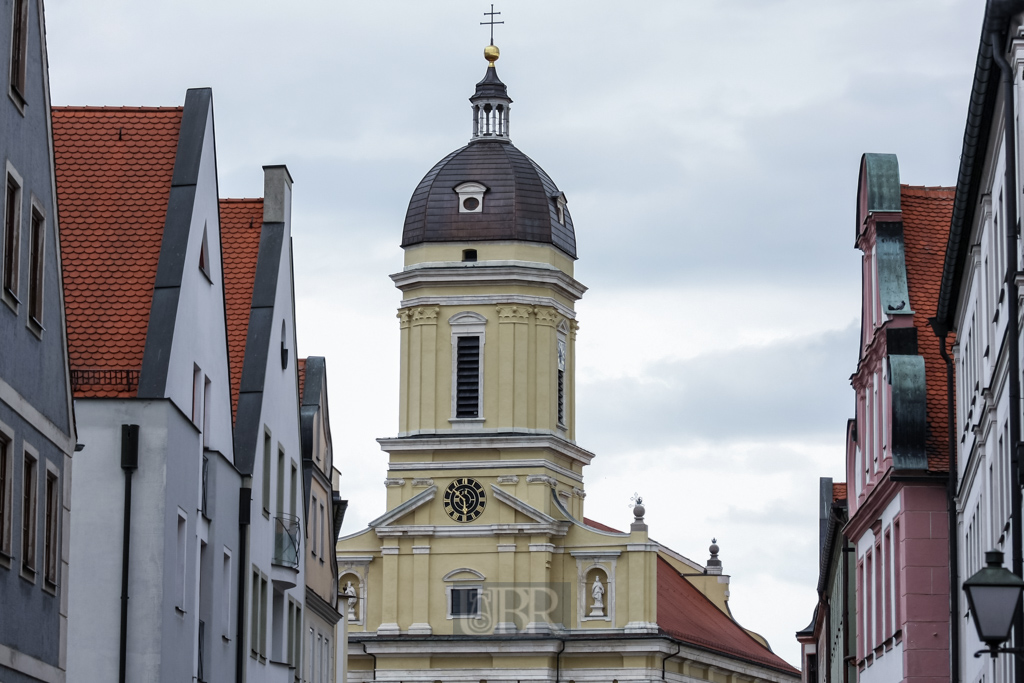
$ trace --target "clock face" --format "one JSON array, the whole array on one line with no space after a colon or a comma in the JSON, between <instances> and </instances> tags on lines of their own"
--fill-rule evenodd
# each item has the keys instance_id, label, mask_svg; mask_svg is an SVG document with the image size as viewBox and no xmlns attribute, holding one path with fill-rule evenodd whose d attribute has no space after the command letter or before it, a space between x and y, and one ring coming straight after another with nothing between
<instances>
[{"instance_id":1,"label":"clock face","mask_svg":"<svg viewBox=\"0 0 1024 683\"><path fill-rule=\"evenodd\" d=\"M474 479L462 478L451 482L445 490L443 499L446 513L455 521L464 523L473 521L481 515L486 505L486 498L483 486Z\"/></svg>"}]
</instances>

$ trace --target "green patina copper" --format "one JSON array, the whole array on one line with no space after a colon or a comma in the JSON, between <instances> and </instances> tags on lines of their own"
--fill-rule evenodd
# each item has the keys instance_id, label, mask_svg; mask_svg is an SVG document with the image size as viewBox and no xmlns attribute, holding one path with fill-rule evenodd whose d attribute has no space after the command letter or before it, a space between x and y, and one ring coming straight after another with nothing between
<instances>
[{"instance_id":1,"label":"green patina copper","mask_svg":"<svg viewBox=\"0 0 1024 683\"><path fill-rule=\"evenodd\" d=\"M900 196L900 180L897 156L892 154L865 153L864 158L868 196L867 210L870 212L901 211Z\"/></svg>"},{"instance_id":2,"label":"green patina copper","mask_svg":"<svg viewBox=\"0 0 1024 683\"><path fill-rule=\"evenodd\" d=\"M924 359L919 355L889 355L889 379L892 389L892 428L891 449L894 469L920 471L928 469L926 446L927 430L927 414L925 368Z\"/></svg>"},{"instance_id":3,"label":"green patina copper","mask_svg":"<svg viewBox=\"0 0 1024 683\"><path fill-rule=\"evenodd\" d=\"M888 316L904 315L914 313L910 306L907 282L903 233L903 226L901 222L878 222L876 226L876 257L878 284L882 312Z\"/></svg>"}]
</instances>

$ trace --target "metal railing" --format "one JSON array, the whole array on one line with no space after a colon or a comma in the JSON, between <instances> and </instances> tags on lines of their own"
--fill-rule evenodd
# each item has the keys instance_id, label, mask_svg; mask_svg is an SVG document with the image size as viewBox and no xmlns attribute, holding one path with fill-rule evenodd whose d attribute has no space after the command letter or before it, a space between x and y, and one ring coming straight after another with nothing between
<instances>
[{"instance_id":1,"label":"metal railing","mask_svg":"<svg viewBox=\"0 0 1024 683\"><path fill-rule=\"evenodd\" d=\"M82 388L96 386L115 387L119 390L132 391L138 387L140 371L132 369L106 369L72 368L70 372L71 378L72 390L76 391Z\"/></svg>"},{"instance_id":2,"label":"metal railing","mask_svg":"<svg viewBox=\"0 0 1024 683\"><path fill-rule=\"evenodd\" d=\"M272 562L277 565L298 568L300 556L300 525L298 516L283 514L274 517L275 526L274 539L274 553Z\"/></svg>"}]
</instances>

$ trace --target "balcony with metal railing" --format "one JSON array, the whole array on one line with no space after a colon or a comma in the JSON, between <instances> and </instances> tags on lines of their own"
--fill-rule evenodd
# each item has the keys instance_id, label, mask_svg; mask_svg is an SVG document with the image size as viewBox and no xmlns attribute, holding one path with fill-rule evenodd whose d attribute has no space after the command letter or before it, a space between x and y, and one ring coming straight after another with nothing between
<instances>
[{"instance_id":1,"label":"balcony with metal railing","mask_svg":"<svg viewBox=\"0 0 1024 683\"><path fill-rule=\"evenodd\" d=\"M301 559L300 546L300 537L301 529L300 520L298 516L281 513L273 518L274 524L274 548L272 562L272 581L280 587L294 587Z\"/></svg>"}]
</instances>

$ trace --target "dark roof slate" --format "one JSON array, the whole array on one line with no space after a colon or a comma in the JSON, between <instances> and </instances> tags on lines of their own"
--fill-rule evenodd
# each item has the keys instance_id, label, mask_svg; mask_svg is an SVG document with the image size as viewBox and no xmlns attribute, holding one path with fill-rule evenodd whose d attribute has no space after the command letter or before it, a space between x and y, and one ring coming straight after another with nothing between
<instances>
[{"instance_id":1,"label":"dark roof slate","mask_svg":"<svg viewBox=\"0 0 1024 683\"><path fill-rule=\"evenodd\" d=\"M406 247L425 242L515 240L553 244L571 257L576 258L576 243L571 217L567 208L564 213L565 225L558 221L556 197L559 193L557 186L537 164L510 143L486 140L471 143L446 156L427 173L412 195L407 213L401 246ZM460 213L456 186L469 181L481 183L486 187L482 211L478 213Z\"/></svg>"}]
</instances>

